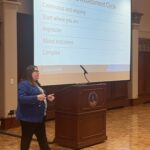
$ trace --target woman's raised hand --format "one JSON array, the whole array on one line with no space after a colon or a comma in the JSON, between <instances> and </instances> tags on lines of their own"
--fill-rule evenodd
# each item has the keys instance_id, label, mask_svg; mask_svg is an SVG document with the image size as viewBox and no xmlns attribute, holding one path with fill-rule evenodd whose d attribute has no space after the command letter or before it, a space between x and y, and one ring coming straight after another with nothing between
<instances>
[{"instance_id":1,"label":"woman's raised hand","mask_svg":"<svg viewBox=\"0 0 150 150\"><path fill-rule=\"evenodd\" d=\"M47 97L47 98L50 102L54 101L55 97L54 94L49 94Z\"/></svg>"},{"instance_id":2,"label":"woman's raised hand","mask_svg":"<svg viewBox=\"0 0 150 150\"><path fill-rule=\"evenodd\" d=\"M37 99L40 101L44 101L46 99L46 95L44 94L39 94L38 96L37 94Z\"/></svg>"}]
</instances>

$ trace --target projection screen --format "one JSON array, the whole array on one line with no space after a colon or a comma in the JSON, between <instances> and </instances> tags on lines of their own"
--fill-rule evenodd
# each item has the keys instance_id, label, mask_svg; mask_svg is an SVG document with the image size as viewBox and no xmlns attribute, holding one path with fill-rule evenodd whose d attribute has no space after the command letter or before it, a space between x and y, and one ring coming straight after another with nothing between
<instances>
[{"instance_id":1,"label":"projection screen","mask_svg":"<svg viewBox=\"0 0 150 150\"><path fill-rule=\"evenodd\" d=\"M40 82L44 85L70 84L79 83L85 83L87 82L83 74L83 70L80 65L82 65L88 73L86 76L90 82L99 82L125 80L130 80L130 66L131 44L131 0L34 0L34 12L34 65L38 65L40 72Z\"/></svg>"}]
</instances>

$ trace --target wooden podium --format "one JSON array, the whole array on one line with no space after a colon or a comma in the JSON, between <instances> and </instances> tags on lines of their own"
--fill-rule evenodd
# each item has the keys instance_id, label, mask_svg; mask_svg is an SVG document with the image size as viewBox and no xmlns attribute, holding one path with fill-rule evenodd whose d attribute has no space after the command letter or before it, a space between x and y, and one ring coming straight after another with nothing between
<instances>
[{"instance_id":1,"label":"wooden podium","mask_svg":"<svg viewBox=\"0 0 150 150\"><path fill-rule=\"evenodd\" d=\"M106 91L105 84L85 84L83 85L74 85L71 87L57 94L56 101L56 106L55 127L55 141L57 144L75 149L78 149L96 144L104 141L107 139L106 132Z\"/></svg>"}]
</instances>

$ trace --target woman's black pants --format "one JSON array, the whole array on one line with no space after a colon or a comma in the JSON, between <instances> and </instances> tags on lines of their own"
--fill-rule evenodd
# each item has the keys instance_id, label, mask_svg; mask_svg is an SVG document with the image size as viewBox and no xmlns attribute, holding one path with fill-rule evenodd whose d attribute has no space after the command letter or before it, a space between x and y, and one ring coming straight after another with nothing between
<instances>
[{"instance_id":1,"label":"woman's black pants","mask_svg":"<svg viewBox=\"0 0 150 150\"><path fill-rule=\"evenodd\" d=\"M24 121L20 121L21 125L22 134L21 139L21 150L29 150L30 145L32 138L32 137L34 133L37 138L37 140L39 144L41 150L50 150L47 140L46 134L45 123L44 118L42 123L33 123Z\"/></svg>"}]
</instances>

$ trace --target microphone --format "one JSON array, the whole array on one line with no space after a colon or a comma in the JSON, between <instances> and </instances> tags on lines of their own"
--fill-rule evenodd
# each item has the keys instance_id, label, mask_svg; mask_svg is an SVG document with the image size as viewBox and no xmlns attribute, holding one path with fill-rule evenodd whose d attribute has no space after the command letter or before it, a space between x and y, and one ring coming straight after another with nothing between
<instances>
[{"instance_id":1,"label":"microphone","mask_svg":"<svg viewBox=\"0 0 150 150\"><path fill-rule=\"evenodd\" d=\"M80 66L84 72L84 74L88 74L87 70L81 65Z\"/></svg>"},{"instance_id":2,"label":"microphone","mask_svg":"<svg viewBox=\"0 0 150 150\"><path fill-rule=\"evenodd\" d=\"M87 70L81 65L80 66L81 68L84 72L84 76L87 82L89 83L90 82L86 76L86 74L88 74Z\"/></svg>"}]
</instances>

